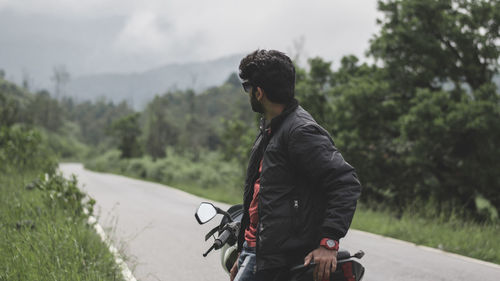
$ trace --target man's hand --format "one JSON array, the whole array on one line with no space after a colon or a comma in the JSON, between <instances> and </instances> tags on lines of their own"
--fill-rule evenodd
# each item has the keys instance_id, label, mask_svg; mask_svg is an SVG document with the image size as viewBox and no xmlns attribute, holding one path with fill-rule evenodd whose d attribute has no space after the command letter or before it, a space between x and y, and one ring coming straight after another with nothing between
<instances>
[{"instance_id":1,"label":"man's hand","mask_svg":"<svg viewBox=\"0 0 500 281\"><path fill-rule=\"evenodd\" d=\"M314 250L305 257L304 264L306 266L310 264L313 259L316 264L313 276L315 281L329 280L330 273L336 271L337 259L337 251L327 249L321 246Z\"/></svg>"},{"instance_id":2,"label":"man's hand","mask_svg":"<svg viewBox=\"0 0 500 281\"><path fill-rule=\"evenodd\" d=\"M230 281L233 281L236 276L238 272L238 264L239 254L238 257L235 262L230 271Z\"/></svg>"}]
</instances>

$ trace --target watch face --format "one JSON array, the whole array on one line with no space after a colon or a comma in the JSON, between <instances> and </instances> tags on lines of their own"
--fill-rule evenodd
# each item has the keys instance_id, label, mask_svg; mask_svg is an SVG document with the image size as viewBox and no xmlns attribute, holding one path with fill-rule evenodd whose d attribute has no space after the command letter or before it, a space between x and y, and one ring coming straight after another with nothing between
<instances>
[{"instance_id":1,"label":"watch face","mask_svg":"<svg viewBox=\"0 0 500 281\"><path fill-rule=\"evenodd\" d=\"M334 240L327 240L326 242L327 246L331 248L335 246L335 244L336 244Z\"/></svg>"}]
</instances>

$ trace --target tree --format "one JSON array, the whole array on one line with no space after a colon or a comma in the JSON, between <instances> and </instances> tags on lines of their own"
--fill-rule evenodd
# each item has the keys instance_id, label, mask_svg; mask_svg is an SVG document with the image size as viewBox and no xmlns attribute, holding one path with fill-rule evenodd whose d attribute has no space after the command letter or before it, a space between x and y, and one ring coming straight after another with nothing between
<instances>
[{"instance_id":1,"label":"tree","mask_svg":"<svg viewBox=\"0 0 500 281\"><path fill-rule=\"evenodd\" d=\"M329 98L331 106L325 126L332 134L335 142L347 161L355 167L364 186L362 200L371 206L377 206L383 202L388 206L404 206L404 200L408 185L405 176L404 159L400 158L398 139L400 134L397 121L402 112L400 96L392 92L384 70L367 64L358 65L358 59L354 56L347 56L342 58L340 68L331 74L331 89L329 93Z\"/></svg>"},{"instance_id":2,"label":"tree","mask_svg":"<svg viewBox=\"0 0 500 281\"><path fill-rule=\"evenodd\" d=\"M131 114L134 112L125 101L122 102L116 105L112 102L104 99L100 99L94 102L88 101L72 105L73 101L69 98L62 100L66 113L68 119L76 123L81 128L82 141L88 144L96 146L104 143L109 137L109 133L112 123L116 120Z\"/></svg>"},{"instance_id":3,"label":"tree","mask_svg":"<svg viewBox=\"0 0 500 281\"><path fill-rule=\"evenodd\" d=\"M60 98L60 95L63 94L64 90L64 86L70 81L70 75L65 66L63 65L58 65L53 68L53 75L51 79L54 83L54 93L56 98Z\"/></svg>"},{"instance_id":4,"label":"tree","mask_svg":"<svg viewBox=\"0 0 500 281\"><path fill-rule=\"evenodd\" d=\"M25 90L29 90L33 85L33 79L27 70L23 70L22 75L22 86Z\"/></svg>"},{"instance_id":5,"label":"tree","mask_svg":"<svg viewBox=\"0 0 500 281\"><path fill-rule=\"evenodd\" d=\"M372 39L369 54L383 62L398 89L404 94L411 98L416 88L440 89L444 82L451 81L459 89L464 82L473 90L477 90L484 84L492 81L493 75L498 72L500 49L498 42L500 38L500 2L481 0L476 1L460 0L423 0L419 1L403 0L378 1L378 9L384 13L384 18L377 22L382 26L380 33Z\"/></svg>"},{"instance_id":6,"label":"tree","mask_svg":"<svg viewBox=\"0 0 500 281\"><path fill-rule=\"evenodd\" d=\"M62 126L64 119L64 113L62 108L57 100L52 98L51 97L49 92L45 90L42 90L35 93L34 97L28 107L26 114L26 118L29 123L41 126L51 131L57 131Z\"/></svg>"},{"instance_id":7,"label":"tree","mask_svg":"<svg viewBox=\"0 0 500 281\"><path fill-rule=\"evenodd\" d=\"M369 54L382 62L376 82L370 87L365 87L366 79L353 78L362 68L348 63L332 76L333 93L339 91L334 102L334 116L340 140L345 142L357 163L366 172L364 196L376 198L375 194L379 193L393 204L407 205L416 199L436 201L441 211L464 210L469 214L477 214L475 199L479 196L487 198L496 208L500 209L498 188L500 179L497 172L500 167L494 160L499 156L493 143L499 143L499 95L492 81L499 68L499 39L500 5L498 1L434 0L411 1L407 0L379 1L379 8L384 14L384 18L378 21L382 27L380 33L372 39ZM367 145L375 150L366 152L364 163L358 151ZM347 127L354 119L359 125L348 131ZM452 90L443 90L449 81L455 85ZM356 113L370 117L363 120L356 118ZM358 147L354 150L349 148L353 144ZM383 88L372 90L384 84ZM373 140L373 144L366 143Z\"/></svg>"},{"instance_id":8,"label":"tree","mask_svg":"<svg viewBox=\"0 0 500 281\"><path fill-rule=\"evenodd\" d=\"M234 72L229 75L230 76L226 79L225 83L229 84L236 88L239 87L241 87L241 83L239 78L237 74Z\"/></svg>"},{"instance_id":9,"label":"tree","mask_svg":"<svg viewBox=\"0 0 500 281\"><path fill-rule=\"evenodd\" d=\"M114 121L111 127L113 135L117 138L119 143L118 148L120 149L122 158L127 158L140 157L142 154L142 152L138 139L141 134L141 132L138 121L141 113L135 113L130 115L126 116Z\"/></svg>"},{"instance_id":10,"label":"tree","mask_svg":"<svg viewBox=\"0 0 500 281\"><path fill-rule=\"evenodd\" d=\"M496 208L500 208L499 175L500 164L493 160L500 157L500 152L494 145L500 142L500 98L494 85L488 82L470 94L460 88L448 91L429 88L415 88L413 97L409 98L402 95L392 86L396 83L387 68L358 63L358 59L353 56L342 57L340 68L336 71L330 71L330 65L318 58L310 60L311 70L300 75L297 88L300 101L316 118L318 114L323 121L322 125L332 134L336 143L346 159L355 166L364 185L362 200L369 206L384 206L396 209L400 215L407 206L433 201L440 212L461 211L476 218L485 219L478 212L475 202L478 197L487 198Z\"/></svg>"},{"instance_id":11,"label":"tree","mask_svg":"<svg viewBox=\"0 0 500 281\"><path fill-rule=\"evenodd\" d=\"M302 58L305 56L305 45L306 39L304 35L302 35L292 40L292 45L291 49L288 50L288 53L291 54L290 56L295 65L299 66L301 63Z\"/></svg>"},{"instance_id":12,"label":"tree","mask_svg":"<svg viewBox=\"0 0 500 281\"><path fill-rule=\"evenodd\" d=\"M175 126L168 121L166 114L168 104L168 100L156 95L152 102L149 103L145 112L147 116L146 126L147 128L145 148L146 152L153 157L153 159L166 157L166 145L173 145L177 144L178 130Z\"/></svg>"},{"instance_id":13,"label":"tree","mask_svg":"<svg viewBox=\"0 0 500 281\"><path fill-rule=\"evenodd\" d=\"M301 75L301 69L298 70L296 90L296 94L302 106L312 113L317 122L322 125L326 124L326 115L329 110L329 105L327 101L327 91L329 87L330 78L332 74L331 67L331 62L324 62L321 58L317 57L308 60L310 68L310 72Z\"/></svg>"},{"instance_id":14,"label":"tree","mask_svg":"<svg viewBox=\"0 0 500 281\"><path fill-rule=\"evenodd\" d=\"M234 118L236 119L224 120L224 128L221 135L222 143L222 152L224 156L225 160L237 159L236 160L243 172L245 172L246 167L247 163L255 136L255 134L251 127L242 120Z\"/></svg>"},{"instance_id":15,"label":"tree","mask_svg":"<svg viewBox=\"0 0 500 281\"><path fill-rule=\"evenodd\" d=\"M18 119L20 108L20 106L18 102L7 95L1 92L0 93L0 126L5 126L9 127L15 123Z\"/></svg>"},{"instance_id":16,"label":"tree","mask_svg":"<svg viewBox=\"0 0 500 281\"><path fill-rule=\"evenodd\" d=\"M17 95L13 92L21 91L16 87L9 87L12 86L9 82L2 80L0 82L0 127L5 126L9 127L18 121L22 111L22 107L19 99L16 99Z\"/></svg>"},{"instance_id":17,"label":"tree","mask_svg":"<svg viewBox=\"0 0 500 281\"><path fill-rule=\"evenodd\" d=\"M500 166L497 160L500 156L500 151L496 148L500 140L500 99L495 92L495 87L490 84L486 84L475 92L476 96L490 96L492 100L486 100L474 98L464 92L454 93L445 91L433 92L426 89L418 90L416 95L412 100L412 106L409 112L401 118L402 141L408 144L407 150L402 153L406 161L408 179L419 184L414 187L415 192L414 196L425 200L436 199L439 208L444 204L449 204L459 210L466 209L469 214L476 214L475 198L480 195L488 199L500 211L500 193L498 189L500 182L500 177L498 173ZM458 101L450 97L459 96Z\"/></svg>"}]
</instances>

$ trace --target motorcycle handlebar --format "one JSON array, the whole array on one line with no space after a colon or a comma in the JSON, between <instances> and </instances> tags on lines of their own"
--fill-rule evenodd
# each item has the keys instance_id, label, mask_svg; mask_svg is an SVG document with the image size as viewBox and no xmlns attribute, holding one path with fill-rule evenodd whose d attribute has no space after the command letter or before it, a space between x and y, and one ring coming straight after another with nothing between
<instances>
[{"instance_id":1,"label":"motorcycle handlebar","mask_svg":"<svg viewBox=\"0 0 500 281\"><path fill-rule=\"evenodd\" d=\"M215 245L213 245L207 250L208 251L204 253L203 256L204 257L205 257L214 249Z\"/></svg>"},{"instance_id":2,"label":"motorcycle handlebar","mask_svg":"<svg viewBox=\"0 0 500 281\"><path fill-rule=\"evenodd\" d=\"M229 229L225 229L214 242L214 245L216 250L221 248L227 241L229 238L231 234L231 232Z\"/></svg>"},{"instance_id":3,"label":"motorcycle handlebar","mask_svg":"<svg viewBox=\"0 0 500 281\"><path fill-rule=\"evenodd\" d=\"M364 252L360 250L356 254L352 255L347 251L343 250L342 250L338 252L337 257L337 262L341 262L350 258L356 258L360 259L364 256ZM313 260L310 264L306 266L302 264L295 266L290 269L291 272L294 272L302 270L307 270L307 269L316 265Z\"/></svg>"}]
</instances>

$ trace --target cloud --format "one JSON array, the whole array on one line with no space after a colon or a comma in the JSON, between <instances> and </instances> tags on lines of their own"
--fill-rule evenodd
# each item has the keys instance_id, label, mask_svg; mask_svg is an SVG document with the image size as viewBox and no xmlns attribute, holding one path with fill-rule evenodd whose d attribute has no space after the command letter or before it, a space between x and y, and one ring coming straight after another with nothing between
<instances>
[{"instance_id":1,"label":"cloud","mask_svg":"<svg viewBox=\"0 0 500 281\"><path fill-rule=\"evenodd\" d=\"M63 1L57 0L45 0L41 1L33 0L0 0L0 9L8 9L18 13L31 14L38 14L55 15L64 17L66 15L81 15L91 11L99 11L100 8L107 3L113 2L113 0L88 0L84 1L72 0L67 0Z\"/></svg>"},{"instance_id":2,"label":"cloud","mask_svg":"<svg viewBox=\"0 0 500 281\"><path fill-rule=\"evenodd\" d=\"M131 15L117 36L114 46L117 50L124 52L126 54L140 54L146 52L159 52L164 49L169 45L168 24L160 22L158 15L150 11L139 11Z\"/></svg>"},{"instance_id":3,"label":"cloud","mask_svg":"<svg viewBox=\"0 0 500 281\"><path fill-rule=\"evenodd\" d=\"M5 15L0 20L4 26L12 27L15 20L15 33L10 29L0 30L0 34L5 39L0 46L0 61L9 62L2 67L20 69L22 63L50 70L54 63L66 64L76 73L142 71L168 63L207 60L229 55L249 52L258 48L277 49L287 52L292 51L293 41L303 37L305 43L302 55L323 57L337 65L342 55L354 54L362 58L370 37L376 32L375 19L377 15L375 0L308 0L258 0L246 1L224 0L141 0L0 0L0 15ZM22 59L30 57L29 63Z\"/></svg>"}]
</instances>

